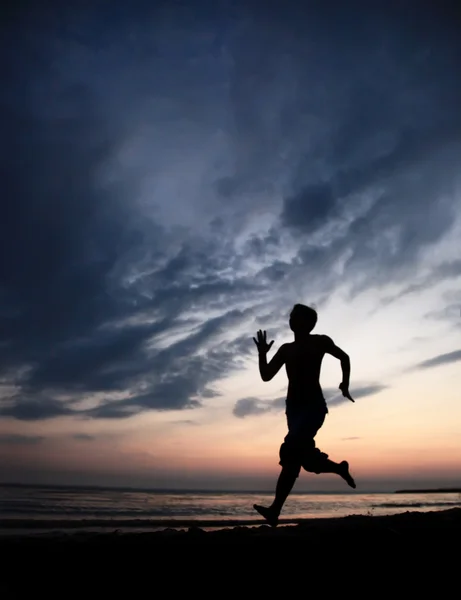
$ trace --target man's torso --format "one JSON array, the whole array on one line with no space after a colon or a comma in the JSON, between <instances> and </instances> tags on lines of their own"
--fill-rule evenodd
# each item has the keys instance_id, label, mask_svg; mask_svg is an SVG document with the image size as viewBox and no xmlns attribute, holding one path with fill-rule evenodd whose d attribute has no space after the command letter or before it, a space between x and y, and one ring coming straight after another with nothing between
<instances>
[{"instance_id":1,"label":"man's torso","mask_svg":"<svg viewBox=\"0 0 461 600\"><path fill-rule=\"evenodd\" d=\"M289 382L288 386L287 401L287 410L293 409L314 408L322 406L326 406L320 383L320 376L322 361L325 354L326 345L325 336L319 335L309 335L306 339L300 342L296 341L286 345L286 370Z\"/></svg>"}]
</instances>

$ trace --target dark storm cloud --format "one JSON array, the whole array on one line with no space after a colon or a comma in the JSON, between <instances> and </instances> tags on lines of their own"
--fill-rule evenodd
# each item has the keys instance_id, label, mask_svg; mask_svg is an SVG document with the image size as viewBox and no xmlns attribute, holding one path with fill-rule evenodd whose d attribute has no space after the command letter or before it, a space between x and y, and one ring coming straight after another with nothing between
<instances>
[{"instance_id":1,"label":"dark storm cloud","mask_svg":"<svg viewBox=\"0 0 461 600\"><path fill-rule=\"evenodd\" d=\"M285 200L284 209L282 215L282 221L284 225L295 228L300 228L303 232L308 233L315 230L320 226L333 217L337 203L337 199L330 185L326 185L321 183L312 184L304 188L296 195Z\"/></svg>"},{"instance_id":2,"label":"dark storm cloud","mask_svg":"<svg viewBox=\"0 0 461 600\"><path fill-rule=\"evenodd\" d=\"M461 361L461 350L457 350L455 351L439 355L432 358L424 361L418 364L413 368L417 370L422 369L426 369L453 363Z\"/></svg>"},{"instance_id":3,"label":"dark storm cloud","mask_svg":"<svg viewBox=\"0 0 461 600\"><path fill-rule=\"evenodd\" d=\"M45 438L42 436L31 436L16 434L0 434L0 445L4 444L7 445L35 445L42 442Z\"/></svg>"},{"instance_id":4,"label":"dark storm cloud","mask_svg":"<svg viewBox=\"0 0 461 600\"><path fill-rule=\"evenodd\" d=\"M344 261L343 269L354 294L372 286L407 277L429 247L442 239L452 226L459 207L455 201L461 153L461 81L457 74L461 53L461 43L455 25L457 14L454 2L442 9L424 4L410 18L396 6L382 6L348 3L346 8L339 6L327 17L322 8L304 10L298 7L277 15L277 26L268 15L265 26L248 26L255 35L254 52L247 57L247 46L242 43L234 81L235 117L242 131L240 139L245 163L234 176L244 182L247 168L253 173L266 169L267 178L281 182L278 189L285 197L280 222L295 235L302 247L297 260L290 264L267 267L270 281L286 283L286 278L303 258L303 245L307 242L320 250L317 256L310 251L304 272L315 277L321 270L324 277L335 270L340 259ZM259 254L268 241L261 237L256 247Z\"/></svg>"},{"instance_id":5,"label":"dark storm cloud","mask_svg":"<svg viewBox=\"0 0 461 600\"><path fill-rule=\"evenodd\" d=\"M14 395L0 398L0 414L28 421L70 415L95 418L120 418L148 410L179 410L217 396L216 382L243 365L254 349L251 330L246 338L237 329L257 323L252 307L261 302L265 313L280 317L282 304L306 275L317 303L333 288L341 260L362 286L386 279L414 263L421 250L441 238L454 220L449 194L457 165L461 124L455 41L448 16L445 30L438 15L430 19L421 7L410 28L362 8L360 22L341 6L328 17L321 7L306 19L300 4L287 11L264 6L264 20L250 2L225 14L185 7L179 15L165 2L160 13L136 1L114 12L105 2L88 7L71 3L60 13L34 3L11 13L2 46L3 67L1 171L4 191L0 219L0 379L16 388ZM206 144L203 132L221 133L234 156L220 157L212 145L198 186L167 190L197 168L194 160ZM245 225L269 210L276 217L284 197L279 227L252 235L238 250L236 242ZM280 256L289 235L297 241L294 259ZM93 409L81 408L80 401L96 393L105 399ZM141 206L155 196L156 210L146 216ZM240 406L240 413L269 407L251 402ZM328 239L318 235L331 223L336 224ZM422 38L421 18L431 25ZM157 183L168 172L166 191ZM122 168L121 154L131 167ZM363 193L374 200L361 203Z\"/></svg>"},{"instance_id":6,"label":"dark storm cloud","mask_svg":"<svg viewBox=\"0 0 461 600\"><path fill-rule=\"evenodd\" d=\"M184 408L194 408L200 406L202 398L212 398L220 394L209 385L242 365L241 348L243 344L247 347L250 340L238 339L231 343L223 342L217 344L213 341L216 336L223 334L244 319L247 313L238 311L232 311L220 317L210 319L195 333L165 349L153 353L150 360L150 370L148 364L144 364L142 388L147 390L124 399L104 402L99 406L86 412L88 416L102 418L123 418L147 410L176 410ZM135 381L131 381L131 389L135 389ZM212 346L206 346L213 340Z\"/></svg>"},{"instance_id":7,"label":"dark storm cloud","mask_svg":"<svg viewBox=\"0 0 461 600\"><path fill-rule=\"evenodd\" d=\"M134 180L104 182L104 176L126 134L125 113L114 123L111 112L118 108L106 97L107 106L101 100L100 73L88 70L86 84L75 82L79 75L63 71L64 57L80 68L89 57L96 69L103 69L100 47L116 39L116 28L128 25L117 17L107 28L101 15L74 10L65 15L62 29L52 18L12 22L9 52L11 59L3 118L2 172L6 196L0 221L0 286L1 374L5 381L19 386L16 395L1 399L0 414L28 421L69 415L119 417L151 409L164 410L198 406L201 398L212 398L218 393L208 385L231 370L240 358L213 340L227 327L235 327L247 314L232 310L261 287L243 277L222 278L218 272L228 266L229 248L224 239L211 240L174 238L159 224L146 220L131 205L138 191ZM126 45L124 60L116 67L107 65L106 80L126 74L126 63L132 64L133 43ZM95 392L107 394L107 400L93 410L78 411L78 400ZM81 16L94 23L99 35L76 36L75 26ZM185 338L159 351L152 342L170 334L179 334ZM223 316L206 322L182 315L219 309ZM143 44L144 69L133 69L134 79L149 67L149 47ZM246 351L239 338L228 346L241 354ZM141 17L131 14L130 25L143 29ZM129 399L109 401L113 393L128 392Z\"/></svg>"},{"instance_id":8,"label":"dark storm cloud","mask_svg":"<svg viewBox=\"0 0 461 600\"><path fill-rule=\"evenodd\" d=\"M53 418L63 416L69 416L73 414L73 410L68 406L59 400L44 396L39 391L35 394L20 394L7 398L3 398L0 410L0 416L7 416L26 421L34 421Z\"/></svg>"},{"instance_id":9,"label":"dark storm cloud","mask_svg":"<svg viewBox=\"0 0 461 600\"><path fill-rule=\"evenodd\" d=\"M433 123L438 120L438 104L433 104L434 116L429 112L419 127L415 124L416 134L408 133L402 125L401 140L385 159L370 160L364 155L364 166L351 172L347 177L332 169L330 186L336 187L336 202L333 202L329 188L325 187L325 198L321 201L317 191L312 197L309 187L302 189L299 195L286 201L282 217L284 223L304 234L320 230L336 217L339 233L334 241L326 245L322 242L320 260L316 262L317 271L322 266L333 266L332 257L346 256L345 271L352 278L357 278L356 291L389 281L389 277L404 280L412 271L423 251L443 238L450 230L455 220L458 208L455 198L455 183L458 176L455 157L461 157L461 121L456 108L446 109L452 116L452 127L448 132L443 125L438 130ZM346 225L346 207L353 210L354 198L348 204L345 199L354 194L374 194L374 188L382 188L378 198ZM427 121L431 121L431 131L425 131ZM408 143L406 137L414 137L414 143ZM402 117L396 112L396 123ZM461 94L457 93L458 98L461 102Z\"/></svg>"},{"instance_id":10,"label":"dark storm cloud","mask_svg":"<svg viewBox=\"0 0 461 600\"><path fill-rule=\"evenodd\" d=\"M28 420L71 414L72 410L53 396L53 389L64 388L68 391L91 388L87 376L115 361L124 352L133 352L144 340L143 331L119 329L120 336L108 333L102 327L136 313L143 301L127 290L123 280L114 279L114 270L122 258L137 250L143 234L122 200L124 192L119 186L102 186L97 176L113 153L117 140L88 88L69 83L52 63L54 56L51 46L58 39L48 38L37 28L23 22L16 41L10 48L15 62L8 74L8 94L2 112L2 125L6 134L2 138L2 171L5 194L0 222L0 285L1 293L0 328L2 335L0 350L1 375L21 387L16 396L2 401L0 414ZM14 52L22 44L22 51Z\"/></svg>"}]
</instances>

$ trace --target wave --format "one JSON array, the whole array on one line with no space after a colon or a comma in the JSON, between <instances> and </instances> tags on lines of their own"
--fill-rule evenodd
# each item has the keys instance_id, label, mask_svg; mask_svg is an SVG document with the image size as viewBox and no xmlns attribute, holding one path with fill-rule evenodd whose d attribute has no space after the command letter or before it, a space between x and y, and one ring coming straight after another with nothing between
<instances>
[{"instance_id":1,"label":"wave","mask_svg":"<svg viewBox=\"0 0 461 600\"><path fill-rule=\"evenodd\" d=\"M20 516L29 515L32 517L52 517L54 516L69 519L78 519L83 517L106 518L140 518L138 517L151 518L168 517L172 518L189 516L191 512L190 507L185 507L183 511L177 508L166 509L162 508L140 509L109 509L90 507L86 508L80 507L73 507L68 510L58 507L53 507L13 506L15 507L2 506L0 510L0 514L11 516L16 515ZM193 512L198 517L205 515L209 516L215 512L217 516L223 516L223 508L214 510L209 507L194 507Z\"/></svg>"},{"instance_id":2,"label":"wave","mask_svg":"<svg viewBox=\"0 0 461 600\"><path fill-rule=\"evenodd\" d=\"M209 528L232 527L256 525L261 527L262 523L262 518L257 519L253 518L244 519L240 518L230 519L221 518L211 519L190 518L176 519L170 517L162 519L142 519L138 518L128 519L122 519L118 518L112 519L36 519L32 518L16 519L0 519L0 529L52 529L56 530L69 529L102 528L128 528L132 529L139 528L153 529L158 528L166 529L171 528L190 528L200 526L200 528L208 527ZM302 519L280 519L280 524L297 524L303 521Z\"/></svg>"},{"instance_id":3,"label":"wave","mask_svg":"<svg viewBox=\"0 0 461 600\"><path fill-rule=\"evenodd\" d=\"M373 504L371 504L371 507L376 508L419 508L432 507L436 508L445 507L461 507L461 501L432 501L428 502L388 502Z\"/></svg>"}]
</instances>

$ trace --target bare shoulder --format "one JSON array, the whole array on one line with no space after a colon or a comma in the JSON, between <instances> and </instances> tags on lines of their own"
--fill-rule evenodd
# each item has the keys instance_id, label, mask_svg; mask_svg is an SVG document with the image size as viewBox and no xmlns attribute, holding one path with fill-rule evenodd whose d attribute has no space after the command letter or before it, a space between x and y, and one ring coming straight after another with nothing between
<instances>
[{"instance_id":1,"label":"bare shoulder","mask_svg":"<svg viewBox=\"0 0 461 600\"><path fill-rule=\"evenodd\" d=\"M335 346L335 344L333 340L330 336L321 334L323 335L321 335L318 336L319 340L319 343L326 348Z\"/></svg>"},{"instance_id":2,"label":"bare shoulder","mask_svg":"<svg viewBox=\"0 0 461 600\"><path fill-rule=\"evenodd\" d=\"M279 349L278 352L285 357L289 357L292 352L294 344L292 342L289 342L282 344Z\"/></svg>"},{"instance_id":3,"label":"bare shoulder","mask_svg":"<svg viewBox=\"0 0 461 600\"><path fill-rule=\"evenodd\" d=\"M330 354L336 358L341 359L348 355L340 348L336 344L331 337L325 335L320 336L322 345L324 352Z\"/></svg>"},{"instance_id":4,"label":"bare shoulder","mask_svg":"<svg viewBox=\"0 0 461 600\"><path fill-rule=\"evenodd\" d=\"M287 354L291 351L293 347L293 343L292 342L289 342L282 344L279 349L279 351L285 354Z\"/></svg>"}]
</instances>

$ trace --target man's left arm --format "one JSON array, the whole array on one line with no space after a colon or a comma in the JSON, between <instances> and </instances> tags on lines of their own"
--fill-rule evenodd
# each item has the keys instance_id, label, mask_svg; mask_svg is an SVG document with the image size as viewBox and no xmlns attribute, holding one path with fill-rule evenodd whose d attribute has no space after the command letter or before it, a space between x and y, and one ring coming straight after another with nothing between
<instances>
[{"instance_id":1,"label":"man's left arm","mask_svg":"<svg viewBox=\"0 0 461 600\"><path fill-rule=\"evenodd\" d=\"M323 336L325 344L325 352L333 356L339 360L341 364L342 374L342 381L339 386L340 389L344 397L348 398L350 401L355 402L351 396L349 390L350 374L351 368L349 355L335 344L332 339L327 336Z\"/></svg>"}]
</instances>

